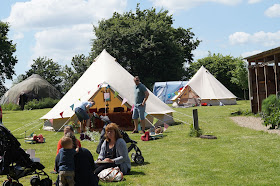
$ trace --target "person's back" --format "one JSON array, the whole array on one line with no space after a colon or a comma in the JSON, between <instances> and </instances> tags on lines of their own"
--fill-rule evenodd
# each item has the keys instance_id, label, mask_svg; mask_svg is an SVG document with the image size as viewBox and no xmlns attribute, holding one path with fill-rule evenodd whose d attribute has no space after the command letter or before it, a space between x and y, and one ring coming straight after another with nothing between
<instances>
[{"instance_id":1,"label":"person's back","mask_svg":"<svg viewBox=\"0 0 280 186\"><path fill-rule=\"evenodd\" d=\"M64 186L67 184L70 186L74 186L75 182L74 183L75 170L74 172L75 168L74 157L76 153L75 149L71 148L73 147L73 143L71 138L69 137L63 137L61 141L62 148L59 151L59 160L58 164L59 180L59 186Z\"/></svg>"},{"instance_id":2,"label":"person's back","mask_svg":"<svg viewBox=\"0 0 280 186\"><path fill-rule=\"evenodd\" d=\"M98 186L99 179L98 178L94 173L95 166L93 157L91 153L88 149L83 148L79 148L79 153L76 154L74 159L75 163L75 179L74 177L75 182L75 186ZM58 169L58 162L60 158L60 154L58 154L55 161L56 165L56 169ZM60 185L59 184L59 176L56 182L56 186Z\"/></svg>"},{"instance_id":3,"label":"person's back","mask_svg":"<svg viewBox=\"0 0 280 186\"><path fill-rule=\"evenodd\" d=\"M80 148L78 154L76 154L75 159L75 182L76 182L75 186L97 186L99 181L98 177L94 174L95 166L93 157L91 153L88 149L82 148Z\"/></svg>"}]
</instances>

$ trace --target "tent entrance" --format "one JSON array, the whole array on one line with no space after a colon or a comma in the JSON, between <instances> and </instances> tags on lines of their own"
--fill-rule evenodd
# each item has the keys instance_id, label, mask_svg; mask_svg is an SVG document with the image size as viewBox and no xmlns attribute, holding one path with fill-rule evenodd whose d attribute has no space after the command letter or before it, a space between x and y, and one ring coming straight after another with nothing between
<instances>
[{"instance_id":1,"label":"tent entrance","mask_svg":"<svg viewBox=\"0 0 280 186\"><path fill-rule=\"evenodd\" d=\"M98 90L91 99L95 102L94 106L89 109L91 113L95 112L99 115L106 116L104 115L108 116L111 121L115 123L123 130L133 130L134 126L132 119L132 116L131 107L127 102L123 103L123 98L122 98L113 90L107 86L108 87L103 87ZM98 119L94 119L94 121L91 121L94 131L95 129L99 130L103 128L104 123Z\"/></svg>"}]
</instances>

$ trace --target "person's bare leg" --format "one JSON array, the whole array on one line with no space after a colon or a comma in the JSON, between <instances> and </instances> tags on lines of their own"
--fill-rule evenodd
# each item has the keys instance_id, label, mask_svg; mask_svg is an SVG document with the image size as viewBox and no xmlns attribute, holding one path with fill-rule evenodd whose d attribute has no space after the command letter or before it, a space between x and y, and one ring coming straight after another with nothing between
<instances>
[{"instance_id":1,"label":"person's bare leg","mask_svg":"<svg viewBox=\"0 0 280 186\"><path fill-rule=\"evenodd\" d=\"M86 130L89 130L90 123L90 119L86 120Z\"/></svg>"},{"instance_id":2,"label":"person's bare leg","mask_svg":"<svg viewBox=\"0 0 280 186\"><path fill-rule=\"evenodd\" d=\"M81 123L81 131L84 132L85 132L85 125L86 121L84 119Z\"/></svg>"},{"instance_id":3,"label":"person's bare leg","mask_svg":"<svg viewBox=\"0 0 280 186\"><path fill-rule=\"evenodd\" d=\"M141 120L140 123L141 123L142 131L145 131L145 120Z\"/></svg>"},{"instance_id":4,"label":"person's bare leg","mask_svg":"<svg viewBox=\"0 0 280 186\"><path fill-rule=\"evenodd\" d=\"M83 131L83 121L80 121L80 133L84 132Z\"/></svg>"},{"instance_id":5,"label":"person's bare leg","mask_svg":"<svg viewBox=\"0 0 280 186\"><path fill-rule=\"evenodd\" d=\"M134 130L132 131L138 131L138 119L133 119L134 123Z\"/></svg>"}]
</instances>

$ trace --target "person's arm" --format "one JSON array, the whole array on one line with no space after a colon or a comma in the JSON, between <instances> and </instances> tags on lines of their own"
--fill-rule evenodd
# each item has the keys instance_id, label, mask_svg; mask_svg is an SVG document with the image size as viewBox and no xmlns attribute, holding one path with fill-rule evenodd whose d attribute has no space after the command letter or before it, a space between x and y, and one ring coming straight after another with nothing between
<instances>
[{"instance_id":1,"label":"person's arm","mask_svg":"<svg viewBox=\"0 0 280 186\"><path fill-rule=\"evenodd\" d=\"M116 149L117 153L119 156L113 159L112 159L116 164L120 164L124 162L125 158L124 157L128 156L128 151L125 141L122 139L118 139L117 143L116 144Z\"/></svg>"},{"instance_id":2,"label":"person's arm","mask_svg":"<svg viewBox=\"0 0 280 186\"><path fill-rule=\"evenodd\" d=\"M147 90L143 93L145 93L145 98L143 99L142 106L144 106L149 96L149 92Z\"/></svg>"},{"instance_id":3,"label":"person's arm","mask_svg":"<svg viewBox=\"0 0 280 186\"><path fill-rule=\"evenodd\" d=\"M79 140L77 139L76 138L76 143L77 147L80 147L81 149L81 144Z\"/></svg>"},{"instance_id":4,"label":"person's arm","mask_svg":"<svg viewBox=\"0 0 280 186\"><path fill-rule=\"evenodd\" d=\"M101 148L99 155L97 160L104 160L105 159L106 145L106 140L105 140L102 145Z\"/></svg>"},{"instance_id":5,"label":"person's arm","mask_svg":"<svg viewBox=\"0 0 280 186\"><path fill-rule=\"evenodd\" d=\"M55 159L55 171L58 172L59 172L59 165L60 153L58 153Z\"/></svg>"},{"instance_id":6,"label":"person's arm","mask_svg":"<svg viewBox=\"0 0 280 186\"><path fill-rule=\"evenodd\" d=\"M58 142L57 147L57 151L56 156L59 152L59 151L62 147L61 142L61 138Z\"/></svg>"}]
</instances>

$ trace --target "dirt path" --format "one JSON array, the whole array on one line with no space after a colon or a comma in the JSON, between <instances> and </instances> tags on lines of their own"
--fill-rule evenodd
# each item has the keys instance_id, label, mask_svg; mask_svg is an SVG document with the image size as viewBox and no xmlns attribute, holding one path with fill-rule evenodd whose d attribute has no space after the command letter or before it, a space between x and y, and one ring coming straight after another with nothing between
<instances>
[{"instance_id":1,"label":"dirt path","mask_svg":"<svg viewBox=\"0 0 280 186\"><path fill-rule=\"evenodd\" d=\"M230 117L235 123L242 127L245 127L260 131L265 131L269 133L275 133L279 135L280 135L280 130L268 130L269 126L267 127L262 124L263 122L261 118L260 117L246 116L238 116L234 117Z\"/></svg>"}]
</instances>

